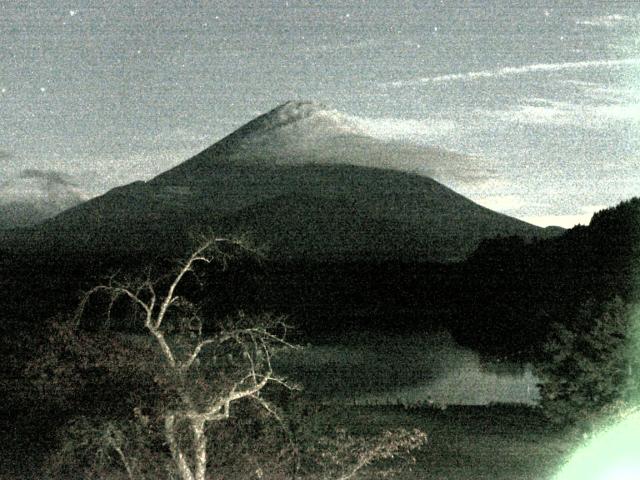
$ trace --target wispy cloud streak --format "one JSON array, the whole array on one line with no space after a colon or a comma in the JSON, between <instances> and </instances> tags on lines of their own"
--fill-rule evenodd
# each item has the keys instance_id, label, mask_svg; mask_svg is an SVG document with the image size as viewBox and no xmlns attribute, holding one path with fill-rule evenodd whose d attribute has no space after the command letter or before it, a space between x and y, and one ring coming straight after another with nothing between
<instances>
[{"instance_id":1,"label":"wispy cloud streak","mask_svg":"<svg viewBox=\"0 0 640 480\"><path fill-rule=\"evenodd\" d=\"M60 172L53 170L25 169L19 173L18 179L33 179L40 180L48 186L58 185L65 186L76 186L76 184L72 182L68 176Z\"/></svg>"},{"instance_id":2,"label":"wispy cloud streak","mask_svg":"<svg viewBox=\"0 0 640 480\"><path fill-rule=\"evenodd\" d=\"M634 57L635 58L617 59L606 59L575 62L530 64L531 65L503 67L499 69L447 74L411 80L390 82L388 85L395 87L413 86L422 84L454 82L455 81L471 81L481 79L493 78L510 76L541 72L552 72L568 70L577 70L604 67L629 66L640 65L640 58Z\"/></svg>"},{"instance_id":3,"label":"wispy cloud streak","mask_svg":"<svg viewBox=\"0 0 640 480\"><path fill-rule=\"evenodd\" d=\"M638 21L638 17L618 14L609 14L611 15L606 15L574 20L576 25L592 27L602 27L611 28L621 24L630 24Z\"/></svg>"}]
</instances>

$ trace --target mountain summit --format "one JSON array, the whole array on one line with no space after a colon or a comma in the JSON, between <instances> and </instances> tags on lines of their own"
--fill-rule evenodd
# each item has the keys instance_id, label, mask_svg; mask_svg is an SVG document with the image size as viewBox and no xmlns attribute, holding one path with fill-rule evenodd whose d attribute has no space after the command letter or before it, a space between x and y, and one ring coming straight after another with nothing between
<instances>
[{"instance_id":1,"label":"mountain summit","mask_svg":"<svg viewBox=\"0 0 640 480\"><path fill-rule=\"evenodd\" d=\"M484 208L419 172L426 169L464 168L466 157L435 149L384 141L368 135L361 120L310 102L289 102L253 120L192 158L147 182L137 182L118 188L69 210L42 224L34 232L58 249L68 245L90 250L153 251L175 249L191 231L209 228L221 234L242 234L251 236L257 244L267 246L272 257L340 260L357 258L450 261L464 259L483 239L501 235L544 236L545 230Z\"/></svg>"},{"instance_id":2,"label":"mountain summit","mask_svg":"<svg viewBox=\"0 0 640 480\"><path fill-rule=\"evenodd\" d=\"M345 131L351 133L348 117L319 103L304 101L289 101L251 121L226 138L243 137L247 139L267 133L279 128L284 128L299 122L313 123L312 128L324 130L328 133L339 133Z\"/></svg>"},{"instance_id":3,"label":"mountain summit","mask_svg":"<svg viewBox=\"0 0 640 480\"><path fill-rule=\"evenodd\" d=\"M437 178L481 177L487 174L475 164L476 159L435 148L378 138L366 119L344 114L318 103L290 101L256 118L194 157L152 180L159 183L188 184L201 181L222 165L259 165L263 166L316 164L345 165L390 169L421 174Z\"/></svg>"}]
</instances>

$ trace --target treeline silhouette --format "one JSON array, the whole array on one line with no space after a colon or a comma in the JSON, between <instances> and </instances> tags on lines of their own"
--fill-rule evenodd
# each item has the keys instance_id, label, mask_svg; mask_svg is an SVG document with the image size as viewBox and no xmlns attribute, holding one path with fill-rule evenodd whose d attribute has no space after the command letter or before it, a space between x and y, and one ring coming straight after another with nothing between
<instances>
[{"instance_id":1,"label":"treeline silhouette","mask_svg":"<svg viewBox=\"0 0 640 480\"><path fill-rule=\"evenodd\" d=\"M188 281L182 293L200 304L212 323L238 310L270 312L287 315L297 341L323 343L369 331L407 334L448 329L458 342L486 354L532 359L539 353L551 323L570 323L577 308L586 301L605 301L616 295L629 302L637 299L640 265L640 198L635 198L595 214L589 226L578 226L555 238L535 241L512 237L487 240L464 262L448 264L361 260L350 262L271 261L251 255L237 255L223 272L215 266L201 273L201 282ZM119 271L120 276L142 271L151 265L158 274L171 266L171 260L143 249L133 254L94 255L87 252L61 256L52 251L31 255L13 252L5 248L2 254L2 335L16 365L30 350L23 345L35 339L42 324L58 312L69 312L75 307L80 291L105 280L106 273ZM122 311L122 328L126 328L125 315Z\"/></svg>"}]
</instances>

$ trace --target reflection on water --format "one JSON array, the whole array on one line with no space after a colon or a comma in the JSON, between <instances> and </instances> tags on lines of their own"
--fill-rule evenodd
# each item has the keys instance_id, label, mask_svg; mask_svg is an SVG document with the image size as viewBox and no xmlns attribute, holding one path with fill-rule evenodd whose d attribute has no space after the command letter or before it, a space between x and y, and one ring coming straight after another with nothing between
<instances>
[{"instance_id":1,"label":"reflection on water","mask_svg":"<svg viewBox=\"0 0 640 480\"><path fill-rule=\"evenodd\" d=\"M362 404L402 404L407 406L425 404L450 405L482 405L501 402L510 403L536 404L539 400L538 381L529 365L500 364L486 364L476 353L458 346L447 333L437 335L405 337L368 337L356 344L323 346L311 346L279 359L277 367L303 384L308 393L325 401L332 401Z\"/></svg>"}]
</instances>

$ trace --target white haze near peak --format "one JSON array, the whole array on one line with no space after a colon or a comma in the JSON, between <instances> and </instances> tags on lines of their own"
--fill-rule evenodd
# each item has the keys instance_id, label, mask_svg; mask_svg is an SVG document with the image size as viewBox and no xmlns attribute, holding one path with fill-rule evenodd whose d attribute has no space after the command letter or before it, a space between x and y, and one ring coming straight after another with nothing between
<instances>
[{"instance_id":1,"label":"white haze near peak","mask_svg":"<svg viewBox=\"0 0 640 480\"><path fill-rule=\"evenodd\" d=\"M509 215L552 223L573 222L590 205L611 205L639 193L640 165L640 1L576 0L561 2L532 2L493 0L314 2L307 0L221 2L87 0L71 7L46 0L0 3L0 112L0 179L7 180L26 168L62 171L73 175L85 191L94 196L120 184L151 178L193 156L257 116L289 100L315 100L361 120L357 126L377 139L434 146L482 160L473 166L475 176L440 171L440 181L467 197L498 206ZM489 173L478 182L478 168Z\"/></svg>"},{"instance_id":2,"label":"white haze near peak","mask_svg":"<svg viewBox=\"0 0 640 480\"><path fill-rule=\"evenodd\" d=\"M491 173L475 158L446 151L424 145L425 139L453 127L445 123L436 126L433 122L406 121L406 125L395 120L363 118L343 113L320 104L308 102L288 102L257 119L242 130L236 150L231 156L231 160L242 161L251 158L257 158L278 164L315 163L334 164L349 164L368 167L391 169L427 175L445 183L458 179L469 182L486 180Z\"/></svg>"},{"instance_id":3,"label":"white haze near peak","mask_svg":"<svg viewBox=\"0 0 640 480\"><path fill-rule=\"evenodd\" d=\"M343 112L319 103L299 101L289 101L266 114L255 134L267 134L276 129L285 129L289 126L307 140L312 141L324 136L351 135L371 137L386 141L393 141L398 140L419 143L427 143L455 128L455 123L451 121L430 119L424 120L361 117Z\"/></svg>"}]
</instances>

